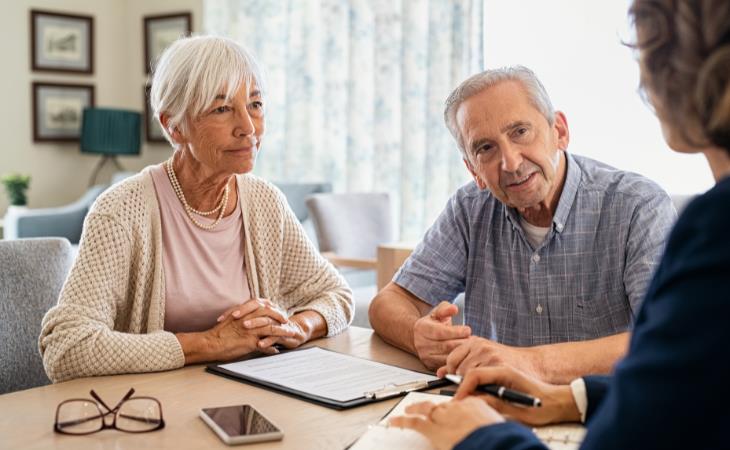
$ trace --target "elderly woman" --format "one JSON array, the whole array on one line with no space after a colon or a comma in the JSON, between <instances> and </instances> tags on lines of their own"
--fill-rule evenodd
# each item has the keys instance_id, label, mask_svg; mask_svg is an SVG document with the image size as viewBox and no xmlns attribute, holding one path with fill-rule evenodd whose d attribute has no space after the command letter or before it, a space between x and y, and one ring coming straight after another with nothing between
<instances>
[{"instance_id":1,"label":"elderly woman","mask_svg":"<svg viewBox=\"0 0 730 450\"><path fill-rule=\"evenodd\" d=\"M177 40L160 58L152 82L151 105L175 151L169 160L146 169L105 192L95 203L86 219L78 257L62 291L58 304L43 319L40 346L47 375L55 382L86 376L167 370L198 362L231 360L252 352L277 353L275 345L294 348L309 340L342 332L352 320L353 305L349 288L335 270L312 246L282 194L269 183L251 175L265 130L265 93L260 71L251 54L231 40L214 37L196 37Z\"/></svg>"},{"instance_id":2,"label":"elderly woman","mask_svg":"<svg viewBox=\"0 0 730 450\"><path fill-rule=\"evenodd\" d=\"M671 148L681 153L703 153L718 184L692 202L679 218L670 237L664 255L636 321L629 353L616 368L614 377L584 377L567 386L549 385L508 367L479 368L467 373L454 401L438 406L428 403L415 405L409 410L416 415L400 417L391 423L423 432L438 449L546 449L527 428L505 420L501 413L532 425L570 421L587 421L589 429L581 449L711 449L728 448L726 399L730 396L730 361L725 350L730 339L730 236L730 26L730 3L726 0L634 0L631 12L636 28L642 85L661 122L665 139ZM497 383L541 397L543 408L517 407L494 398L470 396L478 384Z\"/></svg>"}]
</instances>

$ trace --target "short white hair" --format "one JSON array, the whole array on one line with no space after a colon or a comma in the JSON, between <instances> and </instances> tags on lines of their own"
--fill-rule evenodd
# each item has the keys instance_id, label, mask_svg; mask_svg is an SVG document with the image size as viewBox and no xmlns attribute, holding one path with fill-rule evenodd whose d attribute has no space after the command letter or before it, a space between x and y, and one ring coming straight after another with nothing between
<instances>
[{"instance_id":1,"label":"short white hair","mask_svg":"<svg viewBox=\"0 0 730 450\"><path fill-rule=\"evenodd\" d=\"M196 36L181 38L172 43L162 54L155 68L150 93L150 104L157 121L162 113L169 117L168 128L162 127L164 135L169 142L173 144L170 134L171 129L178 127L185 133L188 129L188 119L197 117L213 104L217 96L225 91L226 98L231 98L238 90L242 83L249 89L255 81L259 91L263 94L265 90L263 75L259 64L250 52L240 44L228 38L211 36Z\"/></svg>"},{"instance_id":2,"label":"short white hair","mask_svg":"<svg viewBox=\"0 0 730 450\"><path fill-rule=\"evenodd\" d=\"M472 76L464 81L450 94L445 103L444 118L447 127L455 139L463 157L467 157L466 151L461 133L456 122L456 113L459 107L464 101L488 88L505 81L516 81L521 83L525 89L529 101L546 119L551 126L554 122L555 112L551 101L544 87L533 71L523 66L516 66L487 70ZM483 106L488 109L488 104Z\"/></svg>"}]
</instances>

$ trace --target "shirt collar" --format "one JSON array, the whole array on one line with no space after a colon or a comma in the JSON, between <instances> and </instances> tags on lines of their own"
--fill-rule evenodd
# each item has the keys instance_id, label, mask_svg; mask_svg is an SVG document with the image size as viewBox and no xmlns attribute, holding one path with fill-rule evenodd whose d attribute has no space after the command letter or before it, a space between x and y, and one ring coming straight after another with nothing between
<instances>
[{"instance_id":1,"label":"shirt collar","mask_svg":"<svg viewBox=\"0 0 730 450\"><path fill-rule=\"evenodd\" d=\"M569 214L575 199L580 183L582 172L573 157L566 151L564 151L566 162L566 177L556 211L553 217L553 228L556 232L561 233L565 226ZM515 228L521 229L520 222L520 216L516 208L504 207L505 214Z\"/></svg>"},{"instance_id":2,"label":"shirt collar","mask_svg":"<svg viewBox=\"0 0 730 450\"><path fill-rule=\"evenodd\" d=\"M582 176L582 171L573 157L568 152L564 152L566 160L566 176L565 181L557 208L553 218L554 229L559 233L563 231L574 202L580 183Z\"/></svg>"}]
</instances>

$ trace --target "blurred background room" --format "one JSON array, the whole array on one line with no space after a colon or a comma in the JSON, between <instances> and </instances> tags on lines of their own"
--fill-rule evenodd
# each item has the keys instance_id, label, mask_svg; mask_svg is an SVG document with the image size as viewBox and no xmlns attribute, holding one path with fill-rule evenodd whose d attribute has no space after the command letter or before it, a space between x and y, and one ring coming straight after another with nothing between
<instances>
[{"instance_id":1,"label":"blurred background room","mask_svg":"<svg viewBox=\"0 0 730 450\"><path fill-rule=\"evenodd\" d=\"M358 305L356 324L367 325L367 305L379 285L386 283L444 206L449 196L470 179L456 146L443 123L444 99L461 80L486 68L522 64L534 70L571 126L571 151L651 178L679 200L708 189L714 183L702 157L667 152L657 120L636 94L639 71L623 41L631 40L626 12L630 1L532 0L15 0L3 3L0 18L4 62L0 77L0 171L3 187L0 197L0 228L5 239L58 236L78 245L84 216L96 197L113 183L169 158L172 150L149 112L146 95L156 57L174 38L192 33L229 36L249 47L265 66L267 134L254 173L278 185L316 246L341 269L353 287Z\"/></svg>"}]
</instances>

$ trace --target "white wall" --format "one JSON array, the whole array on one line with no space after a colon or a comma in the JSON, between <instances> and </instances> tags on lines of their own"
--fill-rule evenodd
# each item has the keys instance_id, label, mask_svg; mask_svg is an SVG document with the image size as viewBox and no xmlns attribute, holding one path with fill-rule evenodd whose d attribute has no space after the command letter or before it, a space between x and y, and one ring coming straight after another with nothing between
<instances>
[{"instance_id":1,"label":"white wall","mask_svg":"<svg viewBox=\"0 0 730 450\"><path fill-rule=\"evenodd\" d=\"M17 172L30 174L32 178L28 203L32 207L58 206L74 201L85 192L92 171L100 156L80 154L78 143L33 143L32 136L31 82L36 81L95 84L95 105L125 108L143 111L143 87L147 78L143 68L143 15L191 11L193 15L193 31L200 31L202 22L202 0L13 0L2 2L0 9L0 40L3 44L3 62L0 74L0 173ZM94 73L90 75L69 75L30 71L30 12L31 8L94 16ZM138 170L149 164L165 160L169 155L169 146L162 144L149 144L143 140L140 156L118 158L125 169ZM0 195L0 217L4 212L8 203L4 190ZM107 180L113 170L109 164L102 176Z\"/></svg>"},{"instance_id":2,"label":"white wall","mask_svg":"<svg viewBox=\"0 0 730 450\"><path fill-rule=\"evenodd\" d=\"M488 0L485 4L485 61L488 68L517 64L525 65L535 71L545 86L556 108L566 113L571 134L570 151L597 159L623 169L640 173L656 181L670 193L696 193L707 189L714 184L706 162L701 155L683 155L670 151L662 139L659 124L649 109L637 96L638 68L631 51L620 43L631 38L627 17L629 1L567 0Z\"/></svg>"}]
</instances>

